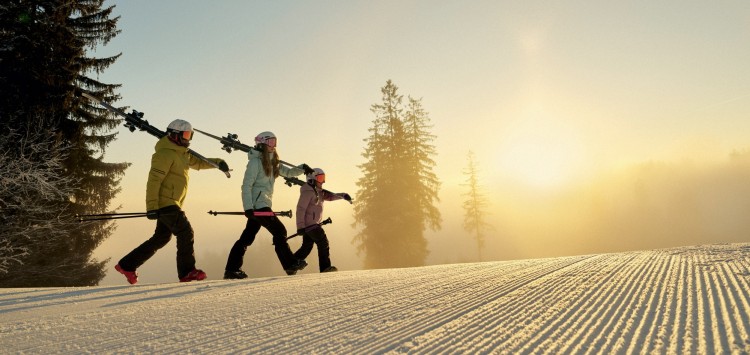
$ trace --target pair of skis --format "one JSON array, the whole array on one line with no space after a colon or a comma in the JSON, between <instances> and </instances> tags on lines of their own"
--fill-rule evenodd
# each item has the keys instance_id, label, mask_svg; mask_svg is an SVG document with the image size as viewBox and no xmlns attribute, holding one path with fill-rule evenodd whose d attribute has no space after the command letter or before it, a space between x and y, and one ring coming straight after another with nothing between
<instances>
[{"instance_id":1,"label":"pair of skis","mask_svg":"<svg viewBox=\"0 0 750 355\"><path fill-rule=\"evenodd\" d=\"M82 93L83 96L99 104L114 113L124 118L126 122L124 124L132 133L137 129L144 131L160 139L166 135L166 132L162 131L148 123L148 121L143 119L144 113L134 110L129 114L119 109L88 93ZM229 178L231 177L229 170L222 170L218 164L208 159L202 155L190 149L187 149L188 153L201 160L220 170Z\"/></svg>"},{"instance_id":2,"label":"pair of skis","mask_svg":"<svg viewBox=\"0 0 750 355\"><path fill-rule=\"evenodd\" d=\"M238 139L238 134L228 133L226 137L222 137L214 135L196 128L193 129L200 133L219 141L223 145L221 149L230 153L234 150L239 150L248 153L255 148L242 143ZM301 186L305 184L305 182L295 177L283 177L287 186L297 185ZM283 160L279 160L280 163L293 168L298 167ZM337 194L324 189L322 190L325 192L337 195ZM346 200L351 204L354 202Z\"/></svg>"}]
</instances>

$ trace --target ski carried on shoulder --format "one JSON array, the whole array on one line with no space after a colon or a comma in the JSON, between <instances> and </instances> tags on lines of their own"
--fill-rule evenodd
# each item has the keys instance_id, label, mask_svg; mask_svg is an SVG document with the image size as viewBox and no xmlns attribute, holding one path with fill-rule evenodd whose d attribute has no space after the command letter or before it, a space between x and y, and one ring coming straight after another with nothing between
<instances>
[{"instance_id":1,"label":"ski carried on shoulder","mask_svg":"<svg viewBox=\"0 0 750 355\"><path fill-rule=\"evenodd\" d=\"M220 137L201 130L194 127L194 130L207 136L219 141L223 146L220 148L230 153L234 150L239 150L248 153L255 148L242 143L238 139L238 135L236 134L228 133L226 137ZM285 184L288 186L296 185L301 186L305 184L305 182L295 177L285 177L281 176L285 179ZM279 159L279 163L295 168L297 166ZM324 189L322 191L333 194L337 194Z\"/></svg>"},{"instance_id":2,"label":"ski carried on shoulder","mask_svg":"<svg viewBox=\"0 0 750 355\"><path fill-rule=\"evenodd\" d=\"M126 122L124 124L132 133L137 129L141 131L145 131L159 139L166 136L166 132L160 130L152 125L150 125L148 121L143 119L144 113L134 110L129 114L119 109L88 93L82 93L83 96L97 103L112 112L124 118ZM229 171L224 171L220 169L219 165L200 154L188 148L188 153L222 171L228 178L231 177Z\"/></svg>"}]
</instances>

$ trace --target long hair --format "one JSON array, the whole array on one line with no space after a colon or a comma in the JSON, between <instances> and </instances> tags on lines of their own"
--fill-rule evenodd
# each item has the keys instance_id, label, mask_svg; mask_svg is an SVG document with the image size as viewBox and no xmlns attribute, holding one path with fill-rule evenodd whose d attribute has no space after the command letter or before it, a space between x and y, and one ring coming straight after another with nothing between
<instances>
[{"instance_id":1,"label":"long hair","mask_svg":"<svg viewBox=\"0 0 750 355\"><path fill-rule=\"evenodd\" d=\"M269 159L268 149L266 144L257 144L256 147L260 150L261 154L261 162L263 167L264 173L268 176L275 178L279 176L279 155L275 150L273 153L273 157Z\"/></svg>"}]
</instances>

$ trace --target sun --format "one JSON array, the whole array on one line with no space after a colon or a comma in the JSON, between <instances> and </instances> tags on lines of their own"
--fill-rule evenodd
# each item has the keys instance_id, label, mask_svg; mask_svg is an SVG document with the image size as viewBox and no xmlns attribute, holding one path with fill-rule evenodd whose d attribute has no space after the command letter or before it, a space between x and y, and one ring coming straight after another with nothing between
<instances>
[{"instance_id":1,"label":"sun","mask_svg":"<svg viewBox=\"0 0 750 355\"><path fill-rule=\"evenodd\" d=\"M582 167L585 160L585 150L580 139L580 134L572 127L564 124L557 120L536 116L529 116L508 127L508 131L501 135L497 158L501 174L508 176L530 186L541 188L554 187L570 182L581 173Z\"/></svg>"}]
</instances>

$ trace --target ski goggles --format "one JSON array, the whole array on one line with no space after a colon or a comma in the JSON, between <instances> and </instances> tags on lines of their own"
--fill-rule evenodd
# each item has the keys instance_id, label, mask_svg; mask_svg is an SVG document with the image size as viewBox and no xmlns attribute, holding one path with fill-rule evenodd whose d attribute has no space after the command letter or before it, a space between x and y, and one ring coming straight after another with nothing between
<instances>
[{"instance_id":1,"label":"ski goggles","mask_svg":"<svg viewBox=\"0 0 750 355\"><path fill-rule=\"evenodd\" d=\"M182 131L180 137L184 139L185 140L189 141L192 139L194 131Z\"/></svg>"},{"instance_id":2,"label":"ski goggles","mask_svg":"<svg viewBox=\"0 0 750 355\"><path fill-rule=\"evenodd\" d=\"M315 176L316 181L322 184L323 183L325 183L325 174L320 174Z\"/></svg>"}]
</instances>

